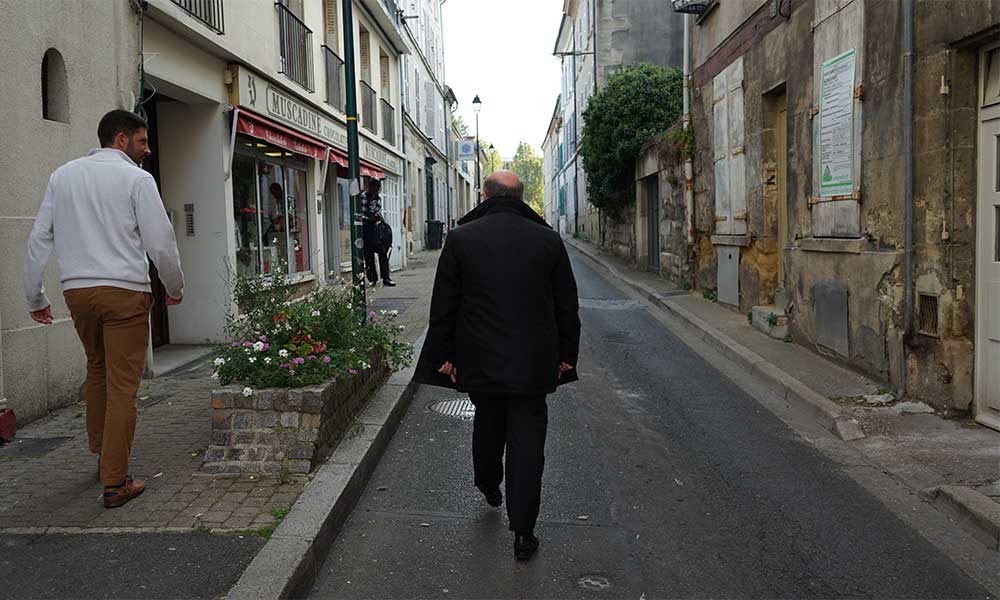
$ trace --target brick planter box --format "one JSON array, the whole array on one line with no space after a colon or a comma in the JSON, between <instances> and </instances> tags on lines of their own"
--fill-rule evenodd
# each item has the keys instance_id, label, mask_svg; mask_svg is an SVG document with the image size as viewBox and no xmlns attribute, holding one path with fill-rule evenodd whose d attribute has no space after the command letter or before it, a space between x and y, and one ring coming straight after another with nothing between
<instances>
[{"instance_id":1,"label":"brick planter box","mask_svg":"<svg viewBox=\"0 0 1000 600\"><path fill-rule=\"evenodd\" d=\"M210 445L204 454L203 471L218 473L273 473L306 474L325 458L346 432L372 392L388 377L390 370L382 359L372 361L373 367L349 378L333 380L322 385L291 389L274 388L254 391L251 396L243 396L242 386L227 386L212 393L213 418Z\"/></svg>"}]
</instances>

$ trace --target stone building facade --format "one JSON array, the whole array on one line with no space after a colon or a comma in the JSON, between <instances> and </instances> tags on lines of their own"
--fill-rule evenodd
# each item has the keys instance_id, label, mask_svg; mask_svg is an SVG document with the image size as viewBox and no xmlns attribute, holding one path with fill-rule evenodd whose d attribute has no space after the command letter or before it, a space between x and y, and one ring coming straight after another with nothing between
<instances>
[{"instance_id":1,"label":"stone building facade","mask_svg":"<svg viewBox=\"0 0 1000 600\"><path fill-rule=\"evenodd\" d=\"M695 137L694 182L697 286L717 291L719 300L744 313L761 304L786 313L794 339L917 398L946 409L975 410L981 422L1000 427L1000 331L997 236L996 161L1000 65L1000 2L992 0L898 2L887 0L762 0L750 2L718 2L691 23L692 84L691 117ZM913 5L913 114L904 113L905 31L909 5ZM909 124L913 130L912 225L907 224L906 150L903 132ZM907 275L907 227L912 227L912 268ZM907 302L906 282L912 281L912 301Z\"/></svg>"}]
</instances>

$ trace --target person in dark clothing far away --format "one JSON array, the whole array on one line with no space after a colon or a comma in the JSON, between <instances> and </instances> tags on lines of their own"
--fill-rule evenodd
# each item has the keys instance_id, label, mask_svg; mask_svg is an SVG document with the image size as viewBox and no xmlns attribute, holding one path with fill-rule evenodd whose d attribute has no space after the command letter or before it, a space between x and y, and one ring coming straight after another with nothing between
<instances>
[{"instance_id":1,"label":"person in dark clothing far away","mask_svg":"<svg viewBox=\"0 0 1000 600\"><path fill-rule=\"evenodd\" d=\"M368 181L363 207L363 233L364 255L367 279L373 285L377 283L380 274L384 285L391 287L397 284L391 279L388 255L390 249L382 246L379 242L377 233L379 224L384 223L380 198L381 180L371 177ZM376 254L378 258L378 270L376 273Z\"/></svg>"},{"instance_id":2,"label":"person in dark clothing far away","mask_svg":"<svg viewBox=\"0 0 1000 600\"><path fill-rule=\"evenodd\" d=\"M560 385L578 380L576 371L580 332L577 289L569 257L561 239L522 199L523 185L513 172L497 171L484 182L484 202L459 221L459 227L449 233L440 257L432 297L429 329L414 378L415 382L452 388L469 394L475 408L473 443L474 483L492 507L500 506L503 500L499 484L506 479L507 509L510 530L515 533L514 554L518 560L529 560L540 544L534 532L539 511L547 421L546 397ZM502 462L506 449L506 474Z\"/></svg>"}]
</instances>

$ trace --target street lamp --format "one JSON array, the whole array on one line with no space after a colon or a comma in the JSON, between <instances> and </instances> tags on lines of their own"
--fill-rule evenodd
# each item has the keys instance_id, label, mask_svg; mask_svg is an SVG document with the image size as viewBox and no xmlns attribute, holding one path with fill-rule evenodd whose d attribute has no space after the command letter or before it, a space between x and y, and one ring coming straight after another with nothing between
<instances>
[{"instance_id":1,"label":"street lamp","mask_svg":"<svg viewBox=\"0 0 1000 600\"><path fill-rule=\"evenodd\" d=\"M473 109L475 113L476 129L476 176L477 198L477 206L481 201L481 186L480 163L479 127L479 114L482 103L479 96L477 94L473 101Z\"/></svg>"}]
</instances>

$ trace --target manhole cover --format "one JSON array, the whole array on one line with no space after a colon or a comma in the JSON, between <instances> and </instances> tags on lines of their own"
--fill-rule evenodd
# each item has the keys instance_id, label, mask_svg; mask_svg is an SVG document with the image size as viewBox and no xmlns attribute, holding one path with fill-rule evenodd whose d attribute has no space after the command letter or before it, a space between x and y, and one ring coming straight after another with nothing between
<instances>
[{"instance_id":1,"label":"manhole cover","mask_svg":"<svg viewBox=\"0 0 1000 600\"><path fill-rule=\"evenodd\" d=\"M39 457L49 452L71 438L69 437L52 437L50 438L16 438L12 441L6 444L0 445L0 458L18 459Z\"/></svg>"},{"instance_id":2,"label":"manhole cover","mask_svg":"<svg viewBox=\"0 0 1000 600\"><path fill-rule=\"evenodd\" d=\"M593 299L581 298L579 304L581 308L621 311L630 310L643 309L642 303L636 300Z\"/></svg>"},{"instance_id":3,"label":"manhole cover","mask_svg":"<svg viewBox=\"0 0 1000 600\"><path fill-rule=\"evenodd\" d=\"M428 409L433 412L446 416L463 420L470 421L474 420L475 410L474 406L469 399L453 399L433 402L428 405Z\"/></svg>"},{"instance_id":4,"label":"manhole cover","mask_svg":"<svg viewBox=\"0 0 1000 600\"><path fill-rule=\"evenodd\" d=\"M398 298L380 298L376 299L369 304L369 310L378 312L382 310L389 311L395 310L401 314L416 302L417 298L404 297Z\"/></svg>"},{"instance_id":5,"label":"manhole cover","mask_svg":"<svg viewBox=\"0 0 1000 600\"><path fill-rule=\"evenodd\" d=\"M578 585L585 590L596 591L603 591L609 589L611 585L610 581L603 577L591 575L583 577L578 580Z\"/></svg>"}]
</instances>

